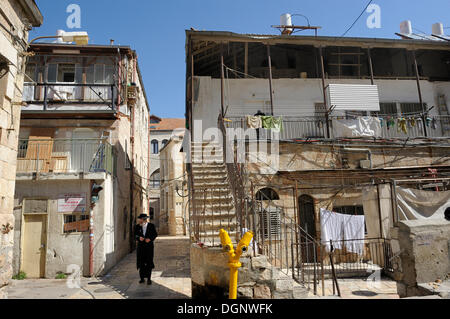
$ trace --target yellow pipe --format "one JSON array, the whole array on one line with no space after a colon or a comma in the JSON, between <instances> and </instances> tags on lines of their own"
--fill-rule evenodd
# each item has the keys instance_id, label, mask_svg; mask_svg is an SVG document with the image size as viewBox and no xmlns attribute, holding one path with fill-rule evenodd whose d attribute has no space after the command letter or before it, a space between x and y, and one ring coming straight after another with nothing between
<instances>
[{"instance_id":1,"label":"yellow pipe","mask_svg":"<svg viewBox=\"0 0 450 319\"><path fill-rule=\"evenodd\" d=\"M237 299L237 291L238 273L238 269L242 266L240 262L240 258L242 254L247 250L250 243L253 237L253 232L247 232L240 241L235 252L231 239L228 234L225 230L221 229L219 233L223 249L227 252L229 256L229 260L228 265L230 269L229 292L229 299Z\"/></svg>"}]
</instances>

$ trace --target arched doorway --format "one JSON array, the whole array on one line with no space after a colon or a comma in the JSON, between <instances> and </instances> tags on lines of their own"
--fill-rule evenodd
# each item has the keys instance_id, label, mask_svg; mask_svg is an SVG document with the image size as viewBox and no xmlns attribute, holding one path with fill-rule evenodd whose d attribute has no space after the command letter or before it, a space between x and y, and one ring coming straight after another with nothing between
<instances>
[{"instance_id":1,"label":"arched doorway","mask_svg":"<svg viewBox=\"0 0 450 319\"><path fill-rule=\"evenodd\" d=\"M314 208L314 200L311 196L307 195L301 195L298 200L298 205L299 213L298 211L299 221L300 226L310 237L305 239L305 236L301 236L301 248L302 260L309 263L317 260L315 257L315 245L310 242L311 237L315 239L316 237L315 211Z\"/></svg>"}]
</instances>

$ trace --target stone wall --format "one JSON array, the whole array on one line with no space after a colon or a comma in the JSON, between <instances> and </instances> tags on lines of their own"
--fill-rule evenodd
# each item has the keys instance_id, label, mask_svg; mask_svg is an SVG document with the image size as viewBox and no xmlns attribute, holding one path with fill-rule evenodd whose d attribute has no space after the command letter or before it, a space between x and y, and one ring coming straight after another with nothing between
<instances>
[{"instance_id":1,"label":"stone wall","mask_svg":"<svg viewBox=\"0 0 450 319\"><path fill-rule=\"evenodd\" d=\"M239 270L238 275L238 299L298 299L305 298L309 292L306 289L300 286L290 277L281 272L278 268L272 266L265 255L253 257L251 250L242 256L241 260L242 266ZM192 296L195 299L228 299L229 283L228 254L224 252L219 248L201 248L196 244L192 244L191 249L191 262Z\"/></svg>"},{"instance_id":2,"label":"stone wall","mask_svg":"<svg viewBox=\"0 0 450 319\"><path fill-rule=\"evenodd\" d=\"M400 297L407 297L428 295L429 292L419 287L420 285L437 282L441 282L447 279L450 274L450 222L443 220L419 220L403 221L399 223L398 236L401 264L401 273L398 279L397 287Z\"/></svg>"},{"instance_id":3,"label":"stone wall","mask_svg":"<svg viewBox=\"0 0 450 319\"><path fill-rule=\"evenodd\" d=\"M33 26L40 26L42 16L35 5L31 10L32 14L27 13L18 1L7 1L1 2L0 15L0 23L5 27L0 29L0 63L8 63L7 69L0 70L0 116L0 299L5 297L4 288L12 277L12 265L14 230L14 218L13 214L15 179L17 156L18 133L20 122L20 112L23 84L24 57L22 53L28 41L28 32L29 26L25 26L23 21L29 20ZM17 30L18 39L13 39L6 29Z\"/></svg>"}]
</instances>

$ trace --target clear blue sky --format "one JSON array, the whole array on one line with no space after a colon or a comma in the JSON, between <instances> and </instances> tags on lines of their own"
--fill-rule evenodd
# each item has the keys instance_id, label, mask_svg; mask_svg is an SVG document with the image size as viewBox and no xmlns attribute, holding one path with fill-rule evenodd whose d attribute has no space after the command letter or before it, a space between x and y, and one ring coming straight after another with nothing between
<instances>
[{"instance_id":1,"label":"clear blue sky","mask_svg":"<svg viewBox=\"0 0 450 319\"><path fill-rule=\"evenodd\" d=\"M140 63L152 113L162 117L184 117L185 99L185 30L193 27L199 30L224 31L243 33L275 34L279 32L270 27L280 23L280 15L284 13L298 13L308 16L312 25L322 26L319 35L341 36L359 15L369 0L327 0L317 1L295 0L129 0L36 0L44 16L44 25L32 31L31 36L54 35L57 29L63 29L67 31L88 31L92 44L109 44L109 39L114 39L116 44L129 45L138 52ZM431 25L436 22L441 22L450 28L450 0L372 0L381 7L381 29L370 29L365 25L369 14L365 13L347 36L355 36L385 38L395 38L394 33L399 31L400 21L411 19L414 27L427 33L431 33ZM69 4L78 4L81 8L81 29L67 29L66 22L68 15L65 10ZM294 24L306 24L305 20L300 17L294 17Z\"/></svg>"}]
</instances>

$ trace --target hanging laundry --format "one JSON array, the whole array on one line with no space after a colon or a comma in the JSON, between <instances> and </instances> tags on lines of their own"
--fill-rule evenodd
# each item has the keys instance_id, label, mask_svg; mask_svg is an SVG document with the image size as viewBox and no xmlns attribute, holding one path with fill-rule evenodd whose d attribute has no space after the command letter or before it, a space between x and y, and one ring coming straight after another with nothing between
<instances>
[{"instance_id":1,"label":"hanging laundry","mask_svg":"<svg viewBox=\"0 0 450 319\"><path fill-rule=\"evenodd\" d=\"M429 127L430 127L430 125L432 121L432 119L428 117L426 119L426 126Z\"/></svg>"},{"instance_id":2,"label":"hanging laundry","mask_svg":"<svg viewBox=\"0 0 450 319\"><path fill-rule=\"evenodd\" d=\"M343 232L344 220L343 215L332 212L322 208L320 210L321 234L322 243L326 248L329 253L331 250L330 240L331 242L332 240L334 249L342 249Z\"/></svg>"},{"instance_id":3,"label":"hanging laundry","mask_svg":"<svg viewBox=\"0 0 450 319\"><path fill-rule=\"evenodd\" d=\"M410 117L408 121L410 126L411 127L415 127L416 125L416 120L413 116L411 119Z\"/></svg>"},{"instance_id":4,"label":"hanging laundry","mask_svg":"<svg viewBox=\"0 0 450 319\"><path fill-rule=\"evenodd\" d=\"M408 133L407 127L407 123L405 118L399 118L397 121L398 128L398 132L402 132L401 131L406 134Z\"/></svg>"},{"instance_id":5,"label":"hanging laundry","mask_svg":"<svg viewBox=\"0 0 450 319\"><path fill-rule=\"evenodd\" d=\"M319 121L317 125L319 129L322 129L323 127L323 122L321 121Z\"/></svg>"},{"instance_id":6,"label":"hanging laundry","mask_svg":"<svg viewBox=\"0 0 450 319\"><path fill-rule=\"evenodd\" d=\"M390 127L395 127L395 122L394 118L388 117L387 120L387 128L389 131Z\"/></svg>"},{"instance_id":7,"label":"hanging laundry","mask_svg":"<svg viewBox=\"0 0 450 319\"><path fill-rule=\"evenodd\" d=\"M273 118L273 123L274 129L280 132L283 131L283 121L282 117L278 117L280 118Z\"/></svg>"},{"instance_id":8,"label":"hanging laundry","mask_svg":"<svg viewBox=\"0 0 450 319\"><path fill-rule=\"evenodd\" d=\"M262 127L265 129L275 129L281 131L282 131L283 127L283 122L282 117L278 118L274 118L273 116L261 116L262 123Z\"/></svg>"},{"instance_id":9,"label":"hanging laundry","mask_svg":"<svg viewBox=\"0 0 450 319\"><path fill-rule=\"evenodd\" d=\"M247 124L248 128L254 129L258 129L262 128L262 121L260 116L247 116Z\"/></svg>"},{"instance_id":10,"label":"hanging laundry","mask_svg":"<svg viewBox=\"0 0 450 319\"><path fill-rule=\"evenodd\" d=\"M344 236L345 246L347 251L358 254L358 255L363 256L364 252L365 227L365 216L345 215L343 216L344 222L343 228L344 230Z\"/></svg>"}]
</instances>

